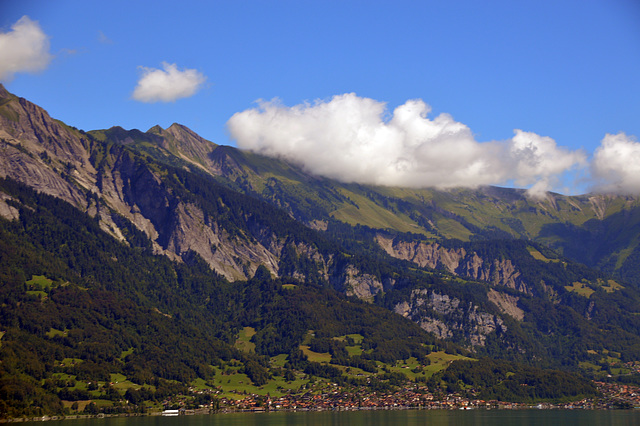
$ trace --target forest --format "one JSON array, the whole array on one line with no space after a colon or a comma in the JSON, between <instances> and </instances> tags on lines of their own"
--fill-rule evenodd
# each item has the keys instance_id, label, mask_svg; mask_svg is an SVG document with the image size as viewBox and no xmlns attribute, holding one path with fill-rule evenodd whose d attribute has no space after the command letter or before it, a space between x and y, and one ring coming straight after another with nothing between
<instances>
[{"instance_id":1,"label":"forest","mask_svg":"<svg viewBox=\"0 0 640 426\"><path fill-rule=\"evenodd\" d=\"M113 401L100 410L124 409L122 401L159 401L181 392L195 380L211 381L219 370L241 364L240 370L258 387L283 374L291 378L301 374L323 378L349 386L367 386L374 390L400 385L408 377L384 371L383 366L410 359L424 360L432 352L446 350L450 354L469 355L466 350L434 338L416 324L383 308L342 294L321 283L275 278L262 266L248 281L231 283L216 275L195 252L187 262L174 262L163 256L153 255L144 236L131 226L127 245L103 233L97 221L59 199L39 193L10 179L1 179L0 190L12 197L9 203L20 211L20 220L0 220L0 304L0 325L2 332L0 351L0 412L3 418L25 415L60 414L73 412L73 402L87 400ZM241 351L233 344L243 326L255 329L253 352ZM300 349L306 338L311 352L330 354L331 364L310 361ZM346 343L335 338L352 335L361 336L359 356L346 352ZM114 375L121 375L137 386L122 390L111 386ZM343 372L346 367L373 374L374 380L358 379ZM270 364L271 357L283 354L288 358L283 370ZM98 409L90 404L87 412Z\"/></svg>"}]
</instances>

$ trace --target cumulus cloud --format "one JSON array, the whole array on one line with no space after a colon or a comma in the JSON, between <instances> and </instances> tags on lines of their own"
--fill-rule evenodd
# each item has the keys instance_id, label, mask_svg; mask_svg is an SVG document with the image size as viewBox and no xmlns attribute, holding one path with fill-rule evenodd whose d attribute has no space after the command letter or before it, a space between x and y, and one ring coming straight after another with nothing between
<instances>
[{"instance_id":1,"label":"cumulus cloud","mask_svg":"<svg viewBox=\"0 0 640 426\"><path fill-rule=\"evenodd\" d=\"M622 133L616 134L607 134L595 152L591 165L591 173L596 182L595 189L600 192L610 192L624 194L636 195L640 193L640 143L632 137Z\"/></svg>"},{"instance_id":2,"label":"cumulus cloud","mask_svg":"<svg viewBox=\"0 0 640 426\"><path fill-rule=\"evenodd\" d=\"M162 64L163 69L157 69L144 67L140 67L142 74L133 93L132 98L139 101L148 103L161 102L173 102L179 99L193 96L201 87L207 78L201 73L194 69L189 69L179 70L176 64L171 64L164 62Z\"/></svg>"},{"instance_id":3,"label":"cumulus cloud","mask_svg":"<svg viewBox=\"0 0 640 426\"><path fill-rule=\"evenodd\" d=\"M582 150L572 151L562 147L558 147L553 138L540 136L534 133L516 129L514 137L508 141L509 155L514 168L510 173L514 182L518 185L526 186L532 184L528 191L530 196L540 197L559 183L561 177L564 173L577 167L583 167L587 165L586 155Z\"/></svg>"},{"instance_id":4,"label":"cumulus cloud","mask_svg":"<svg viewBox=\"0 0 640 426\"><path fill-rule=\"evenodd\" d=\"M536 195L550 189L558 175L585 163L586 157L582 151L571 151L557 146L553 139L516 129L513 139L505 141L477 142L468 127L444 113L429 119L431 108L421 100L410 100L395 109L389 117L385 103L351 94L336 95L329 101L319 101L288 107L281 104L278 100L260 101L257 107L234 114L227 123L231 136L236 140L239 147L263 154L283 158L301 165L309 172L347 182L392 186L449 188L499 184L513 181L520 185L532 185L531 194Z\"/></svg>"},{"instance_id":5,"label":"cumulus cloud","mask_svg":"<svg viewBox=\"0 0 640 426\"><path fill-rule=\"evenodd\" d=\"M4 33L0 33L0 81L8 81L12 79L15 73L22 72L37 72L45 69L51 61L52 56L49 52L50 45L48 36L44 33L39 25L36 21L32 21L29 17L24 16L12 26L10 31Z\"/></svg>"}]
</instances>

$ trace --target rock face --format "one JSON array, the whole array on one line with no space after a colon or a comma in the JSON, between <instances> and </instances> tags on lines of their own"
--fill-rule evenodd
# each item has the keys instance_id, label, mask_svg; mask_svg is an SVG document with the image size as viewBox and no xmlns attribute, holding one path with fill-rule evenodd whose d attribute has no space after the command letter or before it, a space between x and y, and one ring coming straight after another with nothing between
<instances>
[{"instance_id":1,"label":"rock face","mask_svg":"<svg viewBox=\"0 0 640 426\"><path fill-rule=\"evenodd\" d=\"M210 156L216 147L216 145L204 139L185 126L175 123L166 129L162 129L159 125L151 129L146 133L157 133L161 138L161 144L163 148L175 155L185 160L201 166L204 168L210 167L212 163Z\"/></svg>"},{"instance_id":2,"label":"rock face","mask_svg":"<svg viewBox=\"0 0 640 426\"><path fill-rule=\"evenodd\" d=\"M470 279L488 282L493 285L507 287L528 294L533 294L530 286L521 278L521 274L510 259L483 259L474 252L468 252L463 248L448 249L435 242L434 243L397 241L379 234L376 238L377 243L390 255L397 258L410 261L420 266L435 269L443 269L453 274Z\"/></svg>"},{"instance_id":3,"label":"rock face","mask_svg":"<svg viewBox=\"0 0 640 426\"><path fill-rule=\"evenodd\" d=\"M387 290L395 284L390 281L384 283L374 276L369 274L362 273L352 265L348 265L338 276L334 276L331 280L335 288L349 296L354 296L366 301L372 301L375 295L382 291Z\"/></svg>"},{"instance_id":4,"label":"rock face","mask_svg":"<svg viewBox=\"0 0 640 426\"><path fill-rule=\"evenodd\" d=\"M52 119L43 109L23 99L10 94L0 84L0 177L11 177L47 194L60 198L99 219L102 229L124 242L125 234L118 224L117 216L125 217L149 237L156 253L166 255L175 260L181 260L191 252L197 253L217 272L231 281L251 277L260 265L265 265L273 275L279 276L280 256L286 241L281 241L268 229L247 229L243 235L233 235L196 205L180 198L165 185L161 173L122 147L135 143L133 136L142 138L145 142L199 167L214 170L224 166L212 153L216 146L200 137L186 127L176 124L165 130L158 126L145 133L114 128L102 132L102 137L117 143L113 146ZM313 257L315 264L322 264L327 277L331 261L308 247L299 244L294 248L300 255ZM19 211L7 203L8 196L0 193L0 216L16 220ZM355 293L367 293L355 284ZM359 280L346 273L354 284Z\"/></svg>"},{"instance_id":5,"label":"rock face","mask_svg":"<svg viewBox=\"0 0 640 426\"><path fill-rule=\"evenodd\" d=\"M9 204L6 202L12 200L12 198L6 194L0 192L0 216L6 219L10 220L14 220L19 219L19 210Z\"/></svg>"},{"instance_id":6,"label":"rock face","mask_svg":"<svg viewBox=\"0 0 640 426\"><path fill-rule=\"evenodd\" d=\"M79 133L51 119L43 109L23 99L12 96L0 85L0 176L13 178L24 182L41 192L61 198L75 205L86 208L87 204L84 192L95 190L96 171L90 163L88 153L82 144L86 142Z\"/></svg>"},{"instance_id":7,"label":"rock face","mask_svg":"<svg viewBox=\"0 0 640 426\"><path fill-rule=\"evenodd\" d=\"M457 298L430 290L422 289L414 289L411 294L410 299L396 305L393 311L408 318L417 323L425 330L433 333L441 338L448 339L452 338L471 347L484 346L488 335L492 333L505 333L507 328L503 320L499 317L483 311L477 306L470 303L464 304Z\"/></svg>"},{"instance_id":8,"label":"rock face","mask_svg":"<svg viewBox=\"0 0 640 426\"><path fill-rule=\"evenodd\" d=\"M499 308L502 313L509 315L518 321L522 321L524 318L524 311L520 308L518 306L519 297L503 293L500 293L494 289L490 289L488 295L488 299L492 302Z\"/></svg>"}]
</instances>

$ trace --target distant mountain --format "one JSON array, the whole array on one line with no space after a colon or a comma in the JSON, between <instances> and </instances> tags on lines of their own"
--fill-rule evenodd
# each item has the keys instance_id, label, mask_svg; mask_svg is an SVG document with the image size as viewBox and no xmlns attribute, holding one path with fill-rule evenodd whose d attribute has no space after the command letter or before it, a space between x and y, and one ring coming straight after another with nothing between
<instances>
[{"instance_id":1,"label":"distant mountain","mask_svg":"<svg viewBox=\"0 0 640 426\"><path fill-rule=\"evenodd\" d=\"M50 395L39 386L61 365L63 377L124 375L140 385L157 379L181 381L210 380L216 368L236 368L235 358L256 386L273 378L273 363L286 358L288 368L302 373L312 360L307 354L325 352L323 367L309 367L334 380L348 368L382 374L382 363L425 362L432 352L446 349L451 356L488 356L537 366L561 368L601 377L640 360L640 302L638 266L638 198L600 195L568 196L549 194L544 200L531 199L521 190L491 187L446 191L406 189L345 184L312 175L295 164L211 143L180 124L140 131L115 128L84 132L53 119L41 108L0 88L0 252L4 297L2 351L15 363L0 372L34 388L34 395ZM189 336L183 359L175 356L181 336ZM63 387L50 385L59 395Z\"/></svg>"}]
</instances>

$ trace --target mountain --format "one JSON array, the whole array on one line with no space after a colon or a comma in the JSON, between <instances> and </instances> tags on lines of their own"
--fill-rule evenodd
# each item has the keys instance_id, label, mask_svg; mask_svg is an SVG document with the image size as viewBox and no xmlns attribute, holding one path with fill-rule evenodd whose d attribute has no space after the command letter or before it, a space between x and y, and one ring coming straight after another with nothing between
<instances>
[{"instance_id":1,"label":"mountain","mask_svg":"<svg viewBox=\"0 0 640 426\"><path fill-rule=\"evenodd\" d=\"M122 395L117 389L151 389L151 399L162 401L168 395L189 394L187 386L196 383L208 389L224 388L218 376L239 375L254 384L256 391L269 382L284 385L285 369L300 388L306 369L319 369L300 349L305 342L313 348L322 339L337 343L336 337L359 339L349 345L361 355L350 356L344 343L336 348L345 353L331 361L336 365L359 367L348 377L335 367L320 369L314 375L366 387L367 383L357 377L361 367L377 374L377 362L393 363L410 358L422 359L447 347L454 360L456 349L439 341L413 323L385 309L356 300L350 300L331 290L314 285L274 279L264 266L248 281L232 284L212 271L195 252L183 262L170 261L169 257L154 255L143 233L130 228L130 241L140 242L136 248L118 241L101 230L96 220L60 199L42 194L12 180L0 179L0 190L10 198L5 202L19 215L17 220L0 219L0 298L2 302L0 360L0 416L65 412L60 402L94 399L120 402ZM252 330L251 351L237 348L238 336ZM374 386L386 386L371 375ZM126 388L112 385L126 379ZM228 392L238 394L232 386Z\"/></svg>"},{"instance_id":2,"label":"mountain","mask_svg":"<svg viewBox=\"0 0 640 426\"><path fill-rule=\"evenodd\" d=\"M2 102L2 126L3 130L2 177L9 176L45 193L61 198L98 219L102 229L121 240L126 240L126 230L121 227L123 219L146 233L153 245L154 252L164 254L173 259L179 259L192 251L196 252L215 270L230 280L243 279L253 275L259 265L264 265L273 273L277 272L280 255L288 244L297 244L296 239L288 240L288 234L271 229L255 212L248 212L243 205L234 203L233 194L219 185L210 184L197 175L189 175L178 169L170 171L151 159L145 152L128 149L133 137L142 144L161 141L163 151L172 149L178 154L177 145L191 156L204 152L203 141L185 128L175 125L166 131L154 129L160 136L155 133L128 132L115 128L105 133L110 139L106 142L68 127L48 117L43 110L23 100L7 95ZM282 218L276 226L299 226L287 218ZM203 192L195 197L191 192Z\"/></svg>"},{"instance_id":3,"label":"mountain","mask_svg":"<svg viewBox=\"0 0 640 426\"><path fill-rule=\"evenodd\" d=\"M41 406L71 400L67 392L86 391L75 383L92 376L101 384L88 395L119 398L105 383L120 374L136 386L170 387L171 380L231 391L220 378L224 370L235 376L243 373L256 389L272 382L284 388L283 373L298 380L305 374L353 385L386 386L404 362L415 381L428 378L423 366L466 356L486 356L541 367L553 367L601 377L640 361L640 297L636 269L638 199L598 195L573 197L550 194L544 199L531 199L521 190L489 187L472 190L434 191L346 184L311 175L295 164L212 143L179 124L142 131L114 128L84 132L53 119L41 108L0 88L0 255L3 293L1 391L19 398L14 389L26 387ZM362 383L361 374L376 375Z\"/></svg>"},{"instance_id":4,"label":"mountain","mask_svg":"<svg viewBox=\"0 0 640 426\"><path fill-rule=\"evenodd\" d=\"M331 219L352 225L360 225L375 229L392 230L404 234L417 234L416 242L454 239L465 241L513 238L520 238L539 242L567 257L635 284L640 284L636 260L640 255L640 200L636 197L596 194L571 196L549 193L543 198L530 198L523 190L493 187L483 187L476 190L463 189L444 191L369 186L353 184L345 184L311 175L295 165L195 138L190 130L175 124L165 131L156 126L145 134L132 130L128 140L140 150L147 152L159 161L175 161L174 155L184 161L184 165L198 168L234 189L263 200L289 212L291 216L311 227L324 230ZM143 135L158 134L171 131L171 136L166 136L152 147ZM101 136L115 130L89 132ZM177 148L170 141L181 141L183 150ZM199 148L193 148L193 140L197 140Z\"/></svg>"}]
</instances>

